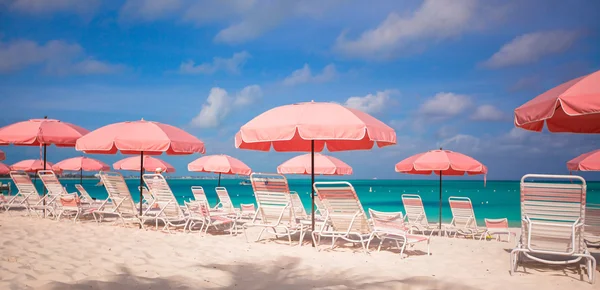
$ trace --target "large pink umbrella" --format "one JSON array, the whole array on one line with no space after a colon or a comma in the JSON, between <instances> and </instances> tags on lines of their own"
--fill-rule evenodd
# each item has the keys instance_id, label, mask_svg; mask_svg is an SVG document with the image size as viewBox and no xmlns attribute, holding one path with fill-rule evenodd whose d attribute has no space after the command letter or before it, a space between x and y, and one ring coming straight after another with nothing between
<instances>
[{"instance_id":1,"label":"large pink umbrella","mask_svg":"<svg viewBox=\"0 0 600 290\"><path fill-rule=\"evenodd\" d=\"M28 172L37 172L42 170L46 170L43 168L52 168L53 164L50 162L44 162L44 160L36 159L29 159L27 160L23 160L16 163L11 166L11 170L18 170Z\"/></svg>"},{"instance_id":2,"label":"large pink umbrella","mask_svg":"<svg viewBox=\"0 0 600 290\"><path fill-rule=\"evenodd\" d=\"M593 151L583 154L567 162L567 168L571 171L600 171L600 149L598 149Z\"/></svg>"},{"instance_id":3,"label":"large pink umbrella","mask_svg":"<svg viewBox=\"0 0 600 290\"><path fill-rule=\"evenodd\" d=\"M2 163L0 163L0 173L1 175L5 175L10 173L10 167Z\"/></svg>"},{"instance_id":4,"label":"large pink umbrella","mask_svg":"<svg viewBox=\"0 0 600 290\"><path fill-rule=\"evenodd\" d=\"M221 174L231 174L250 175L252 171L248 166L241 161L237 159L227 155L210 155L201 157L188 164L188 171L197 172L202 172L219 173L218 186L220 186Z\"/></svg>"},{"instance_id":5,"label":"large pink umbrella","mask_svg":"<svg viewBox=\"0 0 600 290\"><path fill-rule=\"evenodd\" d=\"M395 165L396 172L411 174L417 174L428 175L434 173L440 176L439 203L439 226L441 231L442 217L442 176L447 175L458 176L466 174L470 175L487 174L487 167L473 158L460 153L447 150L442 150L440 147L440 150L434 150L414 155L401 161Z\"/></svg>"},{"instance_id":6,"label":"large pink umbrella","mask_svg":"<svg viewBox=\"0 0 600 290\"><path fill-rule=\"evenodd\" d=\"M593 133L600 133L600 70L590 74L571 80L549 90L526 103L515 110L515 125L524 129L532 131L542 131L545 122L550 132Z\"/></svg>"},{"instance_id":7,"label":"large pink umbrella","mask_svg":"<svg viewBox=\"0 0 600 290\"><path fill-rule=\"evenodd\" d=\"M95 130L83 137L77 140L76 149L87 153L106 154L115 154L119 151L124 154L136 154L141 156L148 155L159 155L165 152L170 155L183 155L197 153L205 153L205 148L204 143L192 135L176 127L156 122L142 120L138 121L125 122L110 124ZM144 158L140 158L140 187L144 186L142 178L144 165ZM140 200L143 200L142 193L140 190ZM143 210L140 206L140 216Z\"/></svg>"},{"instance_id":8,"label":"large pink umbrella","mask_svg":"<svg viewBox=\"0 0 600 290\"><path fill-rule=\"evenodd\" d=\"M238 148L264 151L268 151L272 148L276 151L299 152L311 152L311 183L314 184L314 153L323 151L326 145L329 151L364 150L371 149L376 144L380 147L396 144L396 134L393 129L370 115L358 110L345 107L337 103L315 102L302 103L282 106L271 109L256 117L241 127L235 138L235 146ZM311 184L312 194L312 227L314 231L314 189Z\"/></svg>"},{"instance_id":9,"label":"large pink umbrella","mask_svg":"<svg viewBox=\"0 0 600 290\"><path fill-rule=\"evenodd\" d=\"M113 163L113 169L117 170L140 171L140 165L143 164L143 168L142 171L147 171L152 172L158 169L164 172L171 173L175 172L175 168L170 164L160 159L150 156L143 156L144 159L142 164L141 160L142 156L134 156L132 157L128 157Z\"/></svg>"},{"instance_id":10,"label":"large pink umbrella","mask_svg":"<svg viewBox=\"0 0 600 290\"><path fill-rule=\"evenodd\" d=\"M324 175L351 175L353 172L353 168L339 159L334 157L316 153L314 156L314 170L315 174ZM281 174L311 174L312 172L311 154L306 154L294 157L286 161L277 167L277 172Z\"/></svg>"},{"instance_id":11,"label":"large pink umbrella","mask_svg":"<svg viewBox=\"0 0 600 290\"><path fill-rule=\"evenodd\" d=\"M6 158L6 157L5 153L1 150L0 151L0 161L4 161Z\"/></svg>"},{"instance_id":12,"label":"large pink umbrella","mask_svg":"<svg viewBox=\"0 0 600 290\"><path fill-rule=\"evenodd\" d=\"M66 159L59 162L52 166L53 170L66 171L80 171L80 184L82 184L82 177L83 171L107 171L111 168L105 163L99 160L94 159L86 157L74 157L72 158Z\"/></svg>"}]
</instances>

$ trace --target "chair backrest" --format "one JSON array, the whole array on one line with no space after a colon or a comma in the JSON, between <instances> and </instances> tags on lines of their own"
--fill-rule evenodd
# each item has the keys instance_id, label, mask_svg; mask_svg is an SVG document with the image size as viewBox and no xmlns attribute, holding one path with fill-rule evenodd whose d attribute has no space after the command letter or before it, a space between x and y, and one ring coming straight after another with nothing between
<instances>
[{"instance_id":1,"label":"chair backrest","mask_svg":"<svg viewBox=\"0 0 600 290\"><path fill-rule=\"evenodd\" d=\"M199 201L193 200L195 201L184 201L184 204L187 209L190 216L192 218L196 217L197 218L201 218L205 220L206 221L210 221L210 208L208 204L204 201Z\"/></svg>"},{"instance_id":2,"label":"chair backrest","mask_svg":"<svg viewBox=\"0 0 600 290\"><path fill-rule=\"evenodd\" d=\"M485 219L486 228L489 229L504 229L508 230L509 228L508 220L507 218L495 219L491 219L485 218L484 221Z\"/></svg>"},{"instance_id":3,"label":"chair backrest","mask_svg":"<svg viewBox=\"0 0 600 290\"><path fill-rule=\"evenodd\" d=\"M304 218L308 216L308 215L297 192L292 191L290 194L291 201L296 217L300 218Z\"/></svg>"},{"instance_id":4,"label":"chair backrest","mask_svg":"<svg viewBox=\"0 0 600 290\"><path fill-rule=\"evenodd\" d=\"M83 198L86 200L91 201L93 201L93 199L89 194L85 188L81 185L79 184L75 184L75 187Z\"/></svg>"},{"instance_id":5,"label":"chair backrest","mask_svg":"<svg viewBox=\"0 0 600 290\"><path fill-rule=\"evenodd\" d=\"M268 224L284 223L285 224L296 224L295 215L291 201L290 193L286 177L279 174L274 174L252 173L250 178L256 200L258 205L257 214L261 218L263 223Z\"/></svg>"},{"instance_id":6,"label":"chair backrest","mask_svg":"<svg viewBox=\"0 0 600 290\"><path fill-rule=\"evenodd\" d=\"M48 192L49 199L48 202L54 203L54 201L58 201L58 198L62 195L68 194L60 182L55 174L52 170L42 170L37 173L44 186L45 186Z\"/></svg>"},{"instance_id":7,"label":"chair backrest","mask_svg":"<svg viewBox=\"0 0 600 290\"><path fill-rule=\"evenodd\" d=\"M235 209L228 193L227 189L224 187L216 187L215 190L219 199L219 203L220 203L222 208L225 212L234 213Z\"/></svg>"},{"instance_id":8,"label":"chair backrest","mask_svg":"<svg viewBox=\"0 0 600 290\"><path fill-rule=\"evenodd\" d=\"M241 215L248 217L249 216L254 216L254 215L256 212L255 205L253 204L240 204L240 209Z\"/></svg>"},{"instance_id":9,"label":"chair backrest","mask_svg":"<svg viewBox=\"0 0 600 290\"><path fill-rule=\"evenodd\" d=\"M146 186L138 186L138 190L141 191L144 202L148 204L152 204L154 201L154 197L150 191L148 190Z\"/></svg>"},{"instance_id":10,"label":"chair backrest","mask_svg":"<svg viewBox=\"0 0 600 290\"><path fill-rule=\"evenodd\" d=\"M316 211L318 211L319 214L323 216L326 214L326 210L322 202L320 197L315 193L315 197L314 200Z\"/></svg>"},{"instance_id":11,"label":"chair backrest","mask_svg":"<svg viewBox=\"0 0 600 290\"><path fill-rule=\"evenodd\" d=\"M23 171L11 171L10 176L13 182L18 190L17 194L27 198L27 202L30 204L34 204L40 201L41 197L38 192L31 180L29 174Z\"/></svg>"},{"instance_id":12,"label":"chair backrest","mask_svg":"<svg viewBox=\"0 0 600 290\"><path fill-rule=\"evenodd\" d=\"M63 209L78 209L80 205L80 201L76 194L63 194L59 196L59 200L61 205Z\"/></svg>"},{"instance_id":13,"label":"chair backrest","mask_svg":"<svg viewBox=\"0 0 600 290\"><path fill-rule=\"evenodd\" d=\"M403 194L402 199L405 211L405 215L407 220L409 224L416 225L420 225L427 226L429 225L421 197L419 195L411 194Z\"/></svg>"},{"instance_id":14,"label":"chair backrest","mask_svg":"<svg viewBox=\"0 0 600 290\"><path fill-rule=\"evenodd\" d=\"M580 252L585 247L583 237L583 226L576 227L573 234L574 225L583 224L585 220L586 184L584 179L578 176L568 175L543 175L529 174L522 177L520 186L521 196L522 235L523 243L528 245L530 250L542 253L570 255L576 252Z\"/></svg>"},{"instance_id":15,"label":"chair backrest","mask_svg":"<svg viewBox=\"0 0 600 290\"><path fill-rule=\"evenodd\" d=\"M183 217L184 214L178 203L165 178L160 174L144 174L143 177L144 182L149 190L152 194L154 198L154 202L153 205L157 205L160 209L161 214L168 217Z\"/></svg>"},{"instance_id":16,"label":"chair backrest","mask_svg":"<svg viewBox=\"0 0 600 290\"><path fill-rule=\"evenodd\" d=\"M100 172L99 175L102 182L108 194L108 198L112 201L112 205L113 205L116 211L122 214L137 215L138 213L137 209L133 201L132 196L126 183L125 180L121 174L117 172Z\"/></svg>"},{"instance_id":17,"label":"chair backrest","mask_svg":"<svg viewBox=\"0 0 600 290\"><path fill-rule=\"evenodd\" d=\"M453 218L452 222L454 226L458 228L471 229L476 229L477 227L476 220L472 204L470 199L466 197L449 197L449 202Z\"/></svg>"},{"instance_id":18,"label":"chair backrest","mask_svg":"<svg viewBox=\"0 0 600 290\"><path fill-rule=\"evenodd\" d=\"M407 232L407 228L404 222L404 218L402 212L381 212L369 209L369 214L371 218L373 225L373 230L376 231L388 233L398 233L402 234Z\"/></svg>"},{"instance_id":19,"label":"chair backrest","mask_svg":"<svg viewBox=\"0 0 600 290\"><path fill-rule=\"evenodd\" d=\"M584 232L585 238L591 242L596 244L600 243L600 204L590 204L586 204Z\"/></svg>"},{"instance_id":20,"label":"chair backrest","mask_svg":"<svg viewBox=\"0 0 600 290\"><path fill-rule=\"evenodd\" d=\"M194 201L200 201L208 203L208 199L207 198L204 190L202 186L191 186L191 190L194 197Z\"/></svg>"},{"instance_id":21,"label":"chair backrest","mask_svg":"<svg viewBox=\"0 0 600 290\"><path fill-rule=\"evenodd\" d=\"M339 232L347 232L361 234L371 233L372 229L368 221L364 210L352 185L347 182L314 182L314 188L321 200L327 212L326 217L331 223L334 231Z\"/></svg>"}]
</instances>

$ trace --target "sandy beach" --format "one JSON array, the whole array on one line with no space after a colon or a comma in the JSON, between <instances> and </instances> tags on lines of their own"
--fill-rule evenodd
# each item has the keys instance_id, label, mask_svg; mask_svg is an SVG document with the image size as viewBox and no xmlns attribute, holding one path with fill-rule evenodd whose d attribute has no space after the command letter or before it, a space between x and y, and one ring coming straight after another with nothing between
<instances>
[{"instance_id":1,"label":"sandy beach","mask_svg":"<svg viewBox=\"0 0 600 290\"><path fill-rule=\"evenodd\" d=\"M425 256L426 245L417 245L407 252L409 258L401 259L397 252L384 250L365 254L357 247L341 247L331 250L325 248L319 252L312 248L307 239L303 247L287 245L286 240L266 239L262 241L247 243L243 235L232 236L215 233L206 235L177 233L172 234L129 227L116 226L109 223L98 224L89 221L77 222L45 220L1 213L0 218L0 289L312 289L552 289L597 289L582 278L584 274L575 266L568 268L552 268L531 265L524 271L510 277L508 251L513 247L513 243L434 237L431 243L432 256ZM250 239L256 235L250 231Z\"/></svg>"}]
</instances>

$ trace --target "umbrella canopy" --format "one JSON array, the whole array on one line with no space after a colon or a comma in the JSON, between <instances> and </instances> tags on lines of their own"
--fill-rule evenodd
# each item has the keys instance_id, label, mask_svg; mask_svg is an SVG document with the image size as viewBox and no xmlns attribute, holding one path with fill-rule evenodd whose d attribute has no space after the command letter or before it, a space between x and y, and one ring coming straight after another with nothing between
<instances>
[{"instance_id":1,"label":"umbrella canopy","mask_svg":"<svg viewBox=\"0 0 600 290\"><path fill-rule=\"evenodd\" d=\"M598 149L581 155L567 162L567 168L571 171L600 171L600 149Z\"/></svg>"},{"instance_id":2,"label":"umbrella canopy","mask_svg":"<svg viewBox=\"0 0 600 290\"><path fill-rule=\"evenodd\" d=\"M103 162L92 158L84 157L75 157L63 160L57 163L53 166L53 170L79 171L106 171L110 170L110 166Z\"/></svg>"},{"instance_id":3,"label":"umbrella canopy","mask_svg":"<svg viewBox=\"0 0 600 290\"><path fill-rule=\"evenodd\" d=\"M314 153L323 151L325 147L330 151L364 150L373 148L375 144L380 147L396 144L396 133L392 128L368 114L358 110L345 107L337 103L317 102L312 101L303 103L282 106L271 109L256 117L241 127L235 138L235 148L268 151L272 148L276 151L299 152L311 152L314 159ZM315 210L314 203L314 170L311 169L312 227L314 231L314 214ZM314 160L311 161L311 168L314 167Z\"/></svg>"},{"instance_id":4,"label":"umbrella canopy","mask_svg":"<svg viewBox=\"0 0 600 290\"><path fill-rule=\"evenodd\" d=\"M6 158L6 157L5 153L1 150L0 151L0 161L4 161Z\"/></svg>"},{"instance_id":5,"label":"umbrella canopy","mask_svg":"<svg viewBox=\"0 0 600 290\"><path fill-rule=\"evenodd\" d=\"M353 172L353 168L339 159L334 157L316 153L314 156L314 170L315 174L324 175L351 175ZM305 154L303 155L297 156L286 161L277 167L277 172L281 174L312 174L311 165L311 154Z\"/></svg>"},{"instance_id":6,"label":"umbrella canopy","mask_svg":"<svg viewBox=\"0 0 600 290\"><path fill-rule=\"evenodd\" d=\"M32 146L49 145L53 144L59 147L71 147L75 146L76 140L89 132L88 130L72 124L52 119L33 119L16 123L0 128L0 145L8 145L10 144L26 146Z\"/></svg>"},{"instance_id":7,"label":"umbrella canopy","mask_svg":"<svg viewBox=\"0 0 600 290\"><path fill-rule=\"evenodd\" d=\"M227 155L210 155L201 157L188 164L188 171L197 172L203 172L218 173L219 177L218 186L220 185L221 174L231 174L250 175L252 171L248 166L241 161L237 159Z\"/></svg>"},{"instance_id":8,"label":"umbrella canopy","mask_svg":"<svg viewBox=\"0 0 600 290\"><path fill-rule=\"evenodd\" d=\"M162 172L175 173L175 168L167 162L151 156L143 156L145 157L137 156L133 157L129 157L118 161L113 164L113 168L116 170L141 171L141 158L143 158L143 171L153 172L159 168Z\"/></svg>"},{"instance_id":9,"label":"umbrella canopy","mask_svg":"<svg viewBox=\"0 0 600 290\"><path fill-rule=\"evenodd\" d=\"M1 175L5 175L10 173L10 167L2 163L0 163L0 173Z\"/></svg>"},{"instance_id":10,"label":"umbrella canopy","mask_svg":"<svg viewBox=\"0 0 600 290\"><path fill-rule=\"evenodd\" d=\"M422 174L427 175L434 173L440 176L439 201L439 227L441 236L442 214L442 175L451 175L455 176L467 174L472 175L483 174L487 174L487 167L473 158L460 153L447 150L442 150L440 147L440 150L433 150L415 155L407 158L401 161L395 165L396 172L411 174Z\"/></svg>"},{"instance_id":11,"label":"umbrella canopy","mask_svg":"<svg viewBox=\"0 0 600 290\"><path fill-rule=\"evenodd\" d=\"M35 172L39 171L44 170L44 161L39 159L30 159L26 160L23 160L14 164L11 166L11 170L18 170L28 172ZM53 164L50 162L46 162L47 169L48 168L52 168Z\"/></svg>"},{"instance_id":12,"label":"umbrella canopy","mask_svg":"<svg viewBox=\"0 0 600 290\"><path fill-rule=\"evenodd\" d=\"M205 153L205 148L204 143L192 135L176 127L170 125L149 121L142 120L138 121L123 122L107 125L91 132L85 136L77 140L76 146L76 150L88 153L105 154L115 154L119 151L124 154L137 154L141 156L139 165L140 175L140 188L143 188L143 182L144 154L149 155L159 155L164 152L171 155L184 155L196 153ZM144 199L140 190L140 200ZM140 215L142 215L142 208L140 207Z\"/></svg>"},{"instance_id":13,"label":"umbrella canopy","mask_svg":"<svg viewBox=\"0 0 600 290\"><path fill-rule=\"evenodd\" d=\"M515 110L515 126L532 131L542 131L545 122L550 132L593 133L600 133L600 70L596 72L571 80L549 90L526 103Z\"/></svg>"}]
</instances>

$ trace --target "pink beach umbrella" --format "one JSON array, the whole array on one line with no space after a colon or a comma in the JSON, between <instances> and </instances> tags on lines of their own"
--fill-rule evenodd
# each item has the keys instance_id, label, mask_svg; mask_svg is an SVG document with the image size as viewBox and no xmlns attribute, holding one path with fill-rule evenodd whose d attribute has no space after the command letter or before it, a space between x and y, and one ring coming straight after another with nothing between
<instances>
[{"instance_id":1,"label":"pink beach umbrella","mask_svg":"<svg viewBox=\"0 0 600 290\"><path fill-rule=\"evenodd\" d=\"M159 169L164 172L171 173L175 172L175 168L168 163L160 159L150 156L143 156L144 159L142 164L141 160L142 156L133 156L118 161L113 164L113 168L116 170L139 171L145 171L152 172ZM140 170L140 165L143 164L143 168L144 169Z\"/></svg>"},{"instance_id":2,"label":"pink beach umbrella","mask_svg":"<svg viewBox=\"0 0 600 290\"><path fill-rule=\"evenodd\" d=\"M52 166L53 170L66 171L80 171L80 184L82 184L82 175L83 171L107 171L111 168L105 163L99 160L94 159L86 157L76 157L67 159L61 161Z\"/></svg>"},{"instance_id":3,"label":"pink beach umbrella","mask_svg":"<svg viewBox=\"0 0 600 290\"><path fill-rule=\"evenodd\" d=\"M2 163L0 163L0 175L5 175L10 173L10 167Z\"/></svg>"},{"instance_id":4,"label":"pink beach umbrella","mask_svg":"<svg viewBox=\"0 0 600 290\"><path fill-rule=\"evenodd\" d=\"M149 121L142 120L138 121L116 123L104 126L89 133L85 136L77 140L76 146L76 150L88 153L101 154L115 154L119 151L124 154L148 155L159 155L164 152L170 155L187 155L195 153L205 153L205 148L204 143L192 135L176 127L170 125ZM144 165L144 158L140 158L140 187L144 186L142 177ZM140 190L140 200L142 200L142 193ZM140 206L140 216L143 210Z\"/></svg>"},{"instance_id":5,"label":"pink beach umbrella","mask_svg":"<svg viewBox=\"0 0 600 290\"><path fill-rule=\"evenodd\" d=\"M339 159L334 157L316 153L314 156L314 173L320 175L351 175L353 172L353 168ZM307 175L312 173L311 154L306 154L297 156L286 161L277 167L277 172L281 174L305 174Z\"/></svg>"},{"instance_id":6,"label":"pink beach umbrella","mask_svg":"<svg viewBox=\"0 0 600 290\"><path fill-rule=\"evenodd\" d=\"M201 157L188 164L188 171L197 172L219 173L218 184L220 187L221 174L229 174L250 175L252 171L248 166L241 161L237 159L227 155L210 155Z\"/></svg>"},{"instance_id":7,"label":"pink beach umbrella","mask_svg":"<svg viewBox=\"0 0 600 290\"><path fill-rule=\"evenodd\" d=\"M42 170L46 170L43 168L52 168L53 164L50 162L44 162L44 160L36 159L29 159L27 160L23 160L16 163L11 166L11 170L18 170L32 173L37 172Z\"/></svg>"},{"instance_id":8,"label":"pink beach umbrella","mask_svg":"<svg viewBox=\"0 0 600 290\"><path fill-rule=\"evenodd\" d=\"M600 149L598 149L593 151L583 154L567 162L567 168L571 171L600 171Z\"/></svg>"},{"instance_id":9,"label":"pink beach umbrella","mask_svg":"<svg viewBox=\"0 0 600 290\"><path fill-rule=\"evenodd\" d=\"M440 147L440 150L434 150L414 155L401 161L395 165L396 172L411 174L417 174L428 175L434 173L440 176L439 185L439 228L441 231L442 217L442 175L462 176L466 174L470 175L487 174L487 167L473 158L460 153L447 150L442 150Z\"/></svg>"},{"instance_id":10,"label":"pink beach umbrella","mask_svg":"<svg viewBox=\"0 0 600 290\"><path fill-rule=\"evenodd\" d=\"M4 161L6 158L6 157L5 153L1 150L0 151L0 161Z\"/></svg>"},{"instance_id":11,"label":"pink beach umbrella","mask_svg":"<svg viewBox=\"0 0 600 290\"><path fill-rule=\"evenodd\" d=\"M235 138L235 148L265 151L269 151L272 147L275 151L284 152L311 152L311 184L314 184L314 153L323 151L327 145L328 151L368 150L375 146L382 147L396 144L396 133L392 128L368 114L358 110L345 107L338 103L314 102L309 102L282 106L271 109L256 117L241 127ZM314 189L311 185L312 195L312 227L314 231Z\"/></svg>"},{"instance_id":12,"label":"pink beach umbrella","mask_svg":"<svg viewBox=\"0 0 600 290\"><path fill-rule=\"evenodd\" d=\"M600 70L590 74L571 80L549 90L526 103L515 110L515 126L532 131L542 131L545 122L550 132L593 133L600 133Z\"/></svg>"}]
</instances>

